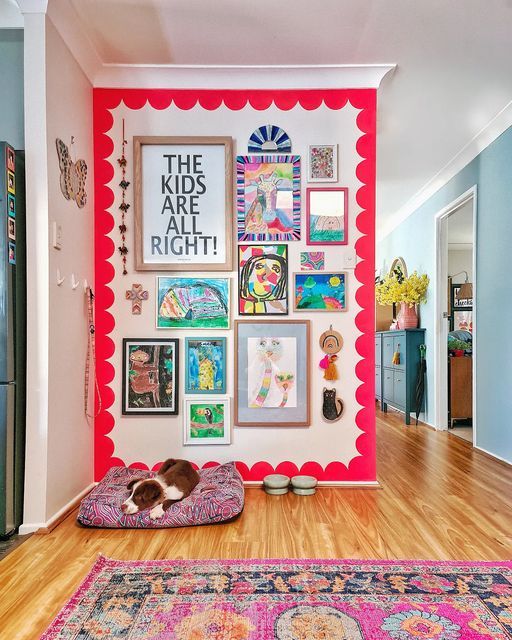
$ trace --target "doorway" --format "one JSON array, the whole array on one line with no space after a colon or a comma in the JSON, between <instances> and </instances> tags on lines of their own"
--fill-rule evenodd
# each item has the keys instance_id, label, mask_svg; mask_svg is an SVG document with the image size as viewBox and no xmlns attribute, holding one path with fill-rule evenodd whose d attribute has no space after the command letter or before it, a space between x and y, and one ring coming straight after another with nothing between
<instances>
[{"instance_id":1,"label":"doorway","mask_svg":"<svg viewBox=\"0 0 512 640\"><path fill-rule=\"evenodd\" d=\"M475 185L438 213L436 217L436 353L435 379L436 399L436 428L445 430L449 429L451 433L475 444L476 438L475 405L476 363L476 234L477 194Z\"/></svg>"}]
</instances>

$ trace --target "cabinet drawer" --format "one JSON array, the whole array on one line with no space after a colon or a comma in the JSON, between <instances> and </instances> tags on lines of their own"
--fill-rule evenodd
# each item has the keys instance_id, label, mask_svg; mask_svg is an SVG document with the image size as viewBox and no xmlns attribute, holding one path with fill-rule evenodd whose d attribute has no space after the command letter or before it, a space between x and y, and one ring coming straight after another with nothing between
<instances>
[{"instance_id":1,"label":"cabinet drawer","mask_svg":"<svg viewBox=\"0 0 512 640\"><path fill-rule=\"evenodd\" d=\"M406 346L406 335L397 336L393 337L393 353L398 351L400 354L400 362L398 365L394 365L398 368L405 369L406 357L407 353Z\"/></svg>"},{"instance_id":2,"label":"cabinet drawer","mask_svg":"<svg viewBox=\"0 0 512 640\"><path fill-rule=\"evenodd\" d=\"M383 367L392 367L392 361L394 350L394 340L393 336L383 336L382 343L382 363L381 363Z\"/></svg>"},{"instance_id":3,"label":"cabinet drawer","mask_svg":"<svg viewBox=\"0 0 512 640\"><path fill-rule=\"evenodd\" d=\"M382 375L383 381L382 386L383 400L392 403L394 402L394 396L393 389L394 383L393 378L394 374L393 370L389 369L382 369Z\"/></svg>"},{"instance_id":4,"label":"cabinet drawer","mask_svg":"<svg viewBox=\"0 0 512 640\"><path fill-rule=\"evenodd\" d=\"M394 397L394 402L401 407L405 407L406 401L406 382L405 371L397 370L393 371L394 381L393 389Z\"/></svg>"},{"instance_id":5,"label":"cabinet drawer","mask_svg":"<svg viewBox=\"0 0 512 640\"><path fill-rule=\"evenodd\" d=\"M375 397L380 400L381 400L382 396L382 390L381 383L382 385L381 373L381 369L380 367L376 367L375 372Z\"/></svg>"}]
</instances>

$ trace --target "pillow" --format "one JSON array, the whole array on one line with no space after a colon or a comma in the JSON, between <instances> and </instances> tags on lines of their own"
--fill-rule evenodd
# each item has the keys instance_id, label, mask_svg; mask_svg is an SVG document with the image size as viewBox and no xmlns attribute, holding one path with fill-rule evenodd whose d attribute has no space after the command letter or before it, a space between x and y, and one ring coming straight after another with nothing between
<instances>
[{"instance_id":1,"label":"pillow","mask_svg":"<svg viewBox=\"0 0 512 640\"><path fill-rule=\"evenodd\" d=\"M162 518L151 520L149 516L149 509L132 515L124 514L121 510L121 503L130 495L126 485L133 479L143 479L155 476L157 472L123 467L112 467L106 474L102 481L82 500L77 518L78 522L84 526L106 528L161 528L199 525L224 522L237 516L244 508L244 488L241 476L237 470L234 461L221 465L199 470L200 482L188 497L170 506Z\"/></svg>"}]
</instances>

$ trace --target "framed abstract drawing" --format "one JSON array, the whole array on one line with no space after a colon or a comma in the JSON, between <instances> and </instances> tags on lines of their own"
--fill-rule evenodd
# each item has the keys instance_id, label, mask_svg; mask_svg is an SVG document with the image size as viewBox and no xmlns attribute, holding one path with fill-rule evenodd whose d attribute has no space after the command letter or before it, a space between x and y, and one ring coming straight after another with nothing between
<instances>
[{"instance_id":1,"label":"framed abstract drawing","mask_svg":"<svg viewBox=\"0 0 512 640\"><path fill-rule=\"evenodd\" d=\"M295 273L293 282L294 292L294 311L321 311L330 312L347 310L347 274L344 272L320 272L302 273Z\"/></svg>"},{"instance_id":2,"label":"framed abstract drawing","mask_svg":"<svg viewBox=\"0 0 512 640\"><path fill-rule=\"evenodd\" d=\"M222 337L187 338L185 340L185 393L198 394L224 394L226 390L226 338Z\"/></svg>"},{"instance_id":3,"label":"framed abstract drawing","mask_svg":"<svg viewBox=\"0 0 512 640\"><path fill-rule=\"evenodd\" d=\"M238 289L239 311L240 315L282 315L288 313L288 256L287 245L282 244L274 245L239 245L238 265L239 273L239 284Z\"/></svg>"},{"instance_id":4,"label":"framed abstract drawing","mask_svg":"<svg viewBox=\"0 0 512 640\"><path fill-rule=\"evenodd\" d=\"M235 422L238 426L279 427L297 427L310 425L310 390L309 386L310 358L309 352L310 332L310 320L236 320L235 325Z\"/></svg>"},{"instance_id":5,"label":"framed abstract drawing","mask_svg":"<svg viewBox=\"0 0 512 640\"><path fill-rule=\"evenodd\" d=\"M134 141L134 200L135 268L139 271L223 271L232 269L232 137L177 137L135 136Z\"/></svg>"},{"instance_id":6,"label":"framed abstract drawing","mask_svg":"<svg viewBox=\"0 0 512 640\"><path fill-rule=\"evenodd\" d=\"M237 156L237 216L238 238L240 242L272 242L300 240L300 215L301 211L300 198L300 155L277 155Z\"/></svg>"},{"instance_id":7,"label":"framed abstract drawing","mask_svg":"<svg viewBox=\"0 0 512 640\"><path fill-rule=\"evenodd\" d=\"M122 415L177 415L179 404L179 344L177 339L123 339Z\"/></svg>"},{"instance_id":8,"label":"framed abstract drawing","mask_svg":"<svg viewBox=\"0 0 512 640\"><path fill-rule=\"evenodd\" d=\"M346 245L348 241L348 188L342 187L320 187L318 188L307 188L306 193L306 245Z\"/></svg>"},{"instance_id":9,"label":"framed abstract drawing","mask_svg":"<svg viewBox=\"0 0 512 640\"><path fill-rule=\"evenodd\" d=\"M228 329L230 322L230 278L194 278L157 276L157 283L156 308L157 320L156 325L158 329Z\"/></svg>"},{"instance_id":10,"label":"framed abstract drawing","mask_svg":"<svg viewBox=\"0 0 512 640\"><path fill-rule=\"evenodd\" d=\"M336 143L331 145L310 145L308 156L308 182L337 182L338 178L338 165L337 167L338 146Z\"/></svg>"},{"instance_id":11,"label":"framed abstract drawing","mask_svg":"<svg viewBox=\"0 0 512 640\"><path fill-rule=\"evenodd\" d=\"M184 445L229 445L231 441L231 424L230 399L223 397L209 398L185 398L184 403Z\"/></svg>"}]
</instances>

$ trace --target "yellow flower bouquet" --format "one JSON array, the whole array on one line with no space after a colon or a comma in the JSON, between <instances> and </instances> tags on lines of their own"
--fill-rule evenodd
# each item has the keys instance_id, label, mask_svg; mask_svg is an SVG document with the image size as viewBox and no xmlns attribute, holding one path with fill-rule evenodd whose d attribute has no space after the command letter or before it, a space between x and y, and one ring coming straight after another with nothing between
<instances>
[{"instance_id":1,"label":"yellow flower bouquet","mask_svg":"<svg viewBox=\"0 0 512 640\"><path fill-rule=\"evenodd\" d=\"M405 303L412 307L412 306L426 301L426 295L430 280L426 274L420 275L415 270L409 277L398 277L396 273L389 274L377 284L375 289L377 302L381 305L387 305L395 303Z\"/></svg>"}]
</instances>

